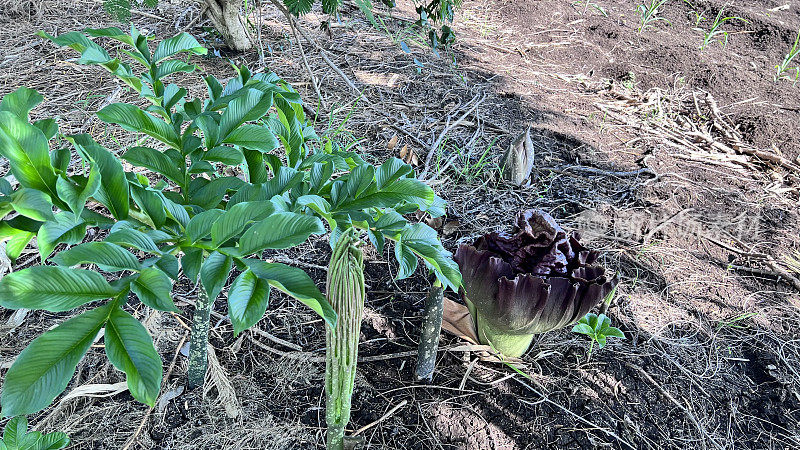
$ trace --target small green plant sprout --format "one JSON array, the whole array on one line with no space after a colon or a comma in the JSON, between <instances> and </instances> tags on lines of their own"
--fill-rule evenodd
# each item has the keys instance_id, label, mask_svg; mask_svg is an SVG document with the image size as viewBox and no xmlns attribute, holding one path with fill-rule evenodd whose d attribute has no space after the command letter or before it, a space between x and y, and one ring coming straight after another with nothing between
<instances>
[{"instance_id":1,"label":"small green plant sprout","mask_svg":"<svg viewBox=\"0 0 800 450\"><path fill-rule=\"evenodd\" d=\"M702 43L699 47L701 51L705 50L709 45L715 41L718 41L723 48L727 45L729 32L721 29L722 25L726 22L734 20L738 20L744 23L750 23L746 19L736 16L725 16L724 13L725 8L722 7L716 16L710 28L704 31L704 38Z\"/></svg>"},{"instance_id":2,"label":"small green plant sprout","mask_svg":"<svg viewBox=\"0 0 800 450\"><path fill-rule=\"evenodd\" d=\"M800 29L798 29L798 33L793 45L789 52L780 64L776 65L776 72L774 79L776 82L782 79L792 80L796 84L800 75L800 62L795 61L795 59L800 53ZM795 66L791 66L794 62Z\"/></svg>"},{"instance_id":3,"label":"small green plant sprout","mask_svg":"<svg viewBox=\"0 0 800 450\"><path fill-rule=\"evenodd\" d=\"M717 331L719 331L726 328L731 329L736 329L741 330L749 328L749 325L744 322L755 317L760 313L754 312L746 312L738 315L721 321L717 324Z\"/></svg>"},{"instance_id":4,"label":"small green plant sprout","mask_svg":"<svg viewBox=\"0 0 800 450\"><path fill-rule=\"evenodd\" d=\"M637 32L641 34L641 33L654 26L656 22L663 21L669 24L671 23L665 18L660 16L659 8L663 6L666 0L651 0L649 4L647 3L640 4L637 8L638 13L640 17L639 26Z\"/></svg>"},{"instance_id":5,"label":"small green plant sprout","mask_svg":"<svg viewBox=\"0 0 800 450\"><path fill-rule=\"evenodd\" d=\"M56 432L45 434L38 431L34 431L28 432L28 424L27 419L23 416L18 416L11 419L7 424L0 440L0 450L53 450L62 449L66 447L70 444L70 440L64 432Z\"/></svg>"},{"instance_id":6,"label":"small green plant sprout","mask_svg":"<svg viewBox=\"0 0 800 450\"><path fill-rule=\"evenodd\" d=\"M624 333L618 328L611 326L611 319L604 314L597 315L593 313L588 313L573 327L572 331L576 333L583 334L587 336L591 339L588 353L587 360L591 358L594 345L596 342L601 350L606 346L608 338L613 337L625 339Z\"/></svg>"},{"instance_id":7,"label":"small green plant sprout","mask_svg":"<svg viewBox=\"0 0 800 450\"><path fill-rule=\"evenodd\" d=\"M595 10L605 17L608 17L606 10L603 7L596 3L588 0L578 0L573 3L573 6L583 6L583 10L581 13L582 15L586 15L590 7Z\"/></svg>"}]
</instances>

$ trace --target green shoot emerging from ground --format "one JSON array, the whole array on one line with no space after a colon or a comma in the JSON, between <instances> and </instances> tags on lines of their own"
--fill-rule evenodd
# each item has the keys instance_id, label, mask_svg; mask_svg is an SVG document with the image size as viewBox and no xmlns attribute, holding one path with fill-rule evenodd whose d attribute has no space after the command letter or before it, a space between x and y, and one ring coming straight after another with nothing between
<instances>
[{"instance_id":1,"label":"green shoot emerging from ground","mask_svg":"<svg viewBox=\"0 0 800 450\"><path fill-rule=\"evenodd\" d=\"M749 23L746 19L736 16L724 16L724 6L718 13L710 28L706 31L704 31L704 38L700 48L701 51L706 49L709 45L715 41L719 41L721 46L724 48L727 44L728 40L729 32L721 29L722 25L726 22L733 20L738 20L745 23Z\"/></svg>"},{"instance_id":2,"label":"green shoot emerging from ground","mask_svg":"<svg viewBox=\"0 0 800 450\"><path fill-rule=\"evenodd\" d=\"M588 353L587 360L590 360L595 342L600 349L606 347L608 337L615 337L625 339L625 337L621 330L615 327L611 326L611 319L604 314L597 315L593 313L588 313L573 327L572 331L578 333L586 335L591 339L590 347Z\"/></svg>"},{"instance_id":3,"label":"green shoot emerging from ground","mask_svg":"<svg viewBox=\"0 0 800 450\"><path fill-rule=\"evenodd\" d=\"M659 16L660 12L659 9L667 0L651 0L649 4L645 3L638 6L637 10L640 17L640 23L638 29L638 34L654 26L657 21L662 21L670 23L666 18Z\"/></svg>"},{"instance_id":4,"label":"green shoot emerging from ground","mask_svg":"<svg viewBox=\"0 0 800 450\"><path fill-rule=\"evenodd\" d=\"M776 73L774 78L776 82L782 79L787 79L792 80L795 84L800 76L800 63L796 62L795 59L800 53L800 30L799 28L797 36L792 47L781 63L775 66L776 68ZM794 62L795 66L791 66Z\"/></svg>"}]
</instances>

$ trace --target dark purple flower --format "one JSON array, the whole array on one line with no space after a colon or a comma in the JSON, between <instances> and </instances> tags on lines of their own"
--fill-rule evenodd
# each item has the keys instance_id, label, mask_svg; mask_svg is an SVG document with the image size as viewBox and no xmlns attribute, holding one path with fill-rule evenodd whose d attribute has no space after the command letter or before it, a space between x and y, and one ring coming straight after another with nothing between
<instances>
[{"instance_id":1,"label":"dark purple flower","mask_svg":"<svg viewBox=\"0 0 800 450\"><path fill-rule=\"evenodd\" d=\"M473 246L461 245L456 252L454 259L459 265L463 280L463 296L476 323L479 338L483 343L492 345L507 356L520 356L527 350L534 335L566 326L578 321L611 292L617 280L608 278L603 267L596 265L599 253L581 246L577 232L567 234L551 216L539 210L528 210L517 215L513 233L493 232L478 238Z\"/></svg>"}]
</instances>

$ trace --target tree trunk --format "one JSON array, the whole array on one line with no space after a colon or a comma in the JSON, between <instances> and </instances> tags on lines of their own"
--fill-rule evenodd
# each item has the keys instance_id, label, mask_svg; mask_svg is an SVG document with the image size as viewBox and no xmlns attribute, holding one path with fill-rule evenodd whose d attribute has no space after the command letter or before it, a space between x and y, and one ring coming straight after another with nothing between
<instances>
[{"instance_id":1,"label":"tree trunk","mask_svg":"<svg viewBox=\"0 0 800 450\"><path fill-rule=\"evenodd\" d=\"M191 324L189 359L187 373L187 383L190 390L203 385L208 366L208 357L207 353L209 329L210 329L210 313L215 299L210 299L202 283L198 281L198 296L195 307L192 325Z\"/></svg>"},{"instance_id":2,"label":"tree trunk","mask_svg":"<svg viewBox=\"0 0 800 450\"><path fill-rule=\"evenodd\" d=\"M206 13L216 29L220 32L226 45L230 48L237 51L245 51L253 48L253 43L245 23L245 19L241 16L240 12L242 4L242 0L202 0L207 8Z\"/></svg>"}]
</instances>

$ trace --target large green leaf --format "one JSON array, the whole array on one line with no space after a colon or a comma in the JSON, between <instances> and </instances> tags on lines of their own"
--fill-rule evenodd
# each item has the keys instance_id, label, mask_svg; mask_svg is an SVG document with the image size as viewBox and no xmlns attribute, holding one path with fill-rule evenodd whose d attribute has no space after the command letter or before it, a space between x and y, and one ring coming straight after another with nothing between
<instances>
[{"instance_id":1,"label":"large green leaf","mask_svg":"<svg viewBox=\"0 0 800 450\"><path fill-rule=\"evenodd\" d=\"M394 248L395 257L398 263L398 268L397 279L399 280L404 279L412 275L416 269L418 262L416 254L411 251L411 249L406 246L401 242L396 242Z\"/></svg>"},{"instance_id":2,"label":"large green leaf","mask_svg":"<svg viewBox=\"0 0 800 450\"><path fill-rule=\"evenodd\" d=\"M118 308L114 308L105 327L105 334L104 338L106 354L113 365L126 374L128 388L133 397L143 403L154 406L159 392L163 374L162 360L154 347L152 339L143 325L130 314Z\"/></svg>"},{"instance_id":3,"label":"large green leaf","mask_svg":"<svg viewBox=\"0 0 800 450\"><path fill-rule=\"evenodd\" d=\"M270 285L302 302L316 312L334 329L336 322L336 314L324 296L319 290L313 280L301 269L278 263L268 263L255 259L246 259L242 261L260 278L267 280Z\"/></svg>"},{"instance_id":4,"label":"large green leaf","mask_svg":"<svg viewBox=\"0 0 800 450\"><path fill-rule=\"evenodd\" d=\"M77 185L70 180L62 176L58 178L56 186L58 195L70 208L76 216L80 216L89 198L95 195L100 188L101 182L101 174L94 163L91 168L85 184L81 186Z\"/></svg>"},{"instance_id":5,"label":"large green leaf","mask_svg":"<svg viewBox=\"0 0 800 450\"><path fill-rule=\"evenodd\" d=\"M209 255L207 259L203 262L200 272L200 279L208 294L210 299L216 299L224 286L230 273L232 266L232 258L219 252L215 251Z\"/></svg>"},{"instance_id":6,"label":"large green leaf","mask_svg":"<svg viewBox=\"0 0 800 450\"><path fill-rule=\"evenodd\" d=\"M272 105L272 95L271 91L265 92L253 89L248 89L245 94L234 99L230 102L222 115L220 122L219 133L220 138L224 140L229 137L232 132L240 128L244 123L258 120L265 115Z\"/></svg>"},{"instance_id":7,"label":"large green leaf","mask_svg":"<svg viewBox=\"0 0 800 450\"><path fill-rule=\"evenodd\" d=\"M53 207L50 197L45 193L37 189L25 188L21 188L14 193L11 197L11 204L16 211L22 215L38 221L43 221L54 220Z\"/></svg>"},{"instance_id":8,"label":"large green leaf","mask_svg":"<svg viewBox=\"0 0 800 450\"><path fill-rule=\"evenodd\" d=\"M274 205L268 201L256 201L254 202L245 202L235 204L218 219L213 224L211 228L212 246L218 247L234 237L240 235L247 225L254 221L260 220L268 216L274 212Z\"/></svg>"},{"instance_id":9,"label":"large green leaf","mask_svg":"<svg viewBox=\"0 0 800 450\"><path fill-rule=\"evenodd\" d=\"M198 55L203 55L207 54L207 49L202 46L197 40L186 32L183 32L175 36L164 40L159 43L153 55L153 61L157 63L179 52L189 52Z\"/></svg>"},{"instance_id":10,"label":"large green leaf","mask_svg":"<svg viewBox=\"0 0 800 450\"><path fill-rule=\"evenodd\" d=\"M368 208L394 207L404 202L416 205L421 209L424 209L432 204L434 200L434 193L432 189L424 183L415 179L400 179L384 187L380 191L352 200L346 200L340 203L336 210L362 210Z\"/></svg>"},{"instance_id":11,"label":"large green leaf","mask_svg":"<svg viewBox=\"0 0 800 450\"><path fill-rule=\"evenodd\" d=\"M105 239L105 241L151 253L157 254L161 253L157 246L151 237L142 232L132 228L123 228L109 234Z\"/></svg>"},{"instance_id":12,"label":"large green leaf","mask_svg":"<svg viewBox=\"0 0 800 450\"><path fill-rule=\"evenodd\" d=\"M47 138L41 130L8 111L0 111L0 154L10 160L10 171L22 186L39 190L46 192L52 198L57 198L55 187L56 181L56 176L51 162Z\"/></svg>"},{"instance_id":13,"label":"large green leaf","mask_svg":"<svg viewBox=\"0 0 800 450\"><path fill-rule=\"evenodd\" d=\"M32 414L46 407L65 389L71 378L79 361L87 351L109 316L110 304L86 312L70 319L43 334L31 342L19 355L5 376L2 394L2 416L10 416Z\"/></svg>"},{"instance_id":14,"label":"large green leaf","mask_svg":"<svg viewBox=\"0 0 800 450\"><path fill-rule=\"evenodd\" d=\"M118 292L97 272L54 266L35 266L5 275L0 281L0 306L11 309L41 309L55 312L66 311L91 301L105 299L115 296Z\"/></svg>"},{"instance_id":15,"label":"large green leaf","mask_svg":"<svg viewBox=\"0 0 800 450\"><path fill-rule=\"evenodd\" d=\"M102 270L110 272L125 271L123 270L137 271L141 269L141 265L136 257L118 245L108 242L88 242L76 246L64 251L60 252L53 257L52 261L63 266L74 266L80 264L95 264Z\"/></svg>"},{"instance_id":16,"label":"large green leaf","mask_svg":"<svg viewBox=\"0 0 800 450\"><path fill-rule=\"evenodd\" d=\"M270 130L265 126L249 124L245 124L238 127L228 134L221 142L260 151L265 153L273 150L278 147L278 141Z\"/></svg>"},{"instance_id":17,"label":"large green leaf","mask_svg":"<svg viewBox=\"0 0 800 450\"><path fill-rule=\"evenodd\" d=\"M237 277L232 284L228 293L228 302L229 316L233 325L234 331L234 336L256 324L265 314L268 304L270 289L268 281L259 277L252 271L248 269Z\"/></svg>"},{"instance_id":18,"label":"large green leaf","mask_svg":"<svg viewBox=\"0 0 800 450\"><path fill-rule=\"evenodd\" d=\"M144 214L150 219L153 227L157 229L163 226L167 219L167 214L165 208L164 202L160 193L138 185L134 183L130 183L130 188L131 196Z\"/></svg>"},{"instance_id":19,"label":"large green leaf","mask_svg":"<svg viewBox=\"0 0 800 450\"><path fill-rule=\"evenodd\" d=\"M238 254L244 256L258 252L265 249L283 249L298 245L307 240L311 234L325 234L325 229L319 218L300 214L283 212L273 214L251 226L242 236L239 241Z\"/></svg>"},{"instance_id":20,"label":"large green leaf","mask_svg":"<svg viewBox=\"0 0 800 450\"><path fill-rule=\"evenodd\" d=\"M193 284L197 281L203 261L203 249L191 247L183 248L184 254L180 259L181 268L186 276Z\"/></svg>"},{"instance_id":21,"label":"large green leaf","mask_svg":"<svg viewBox=\"0 0 800 450\"><path fill-rule=\"evenodd\" d=\"M143 269L141 273L131 285L131 289L144 304L152 308L163 311L178 311L171 297L172 283L168 275L158 268L154 267Z\"/></svg>"},{"instance_id":22,"label":"large green leaf","mask_svg":"<svg viewBox=\"0 0 800 450\"><path fill-rule=\"evenodd\" d=\"M384 186L388 185L409 174L413 171L412 167L401 160L397 158L390 158L383 163L379 168L376 174L377 187L381 190Z\"/></svg>"},{"instance_id":23,"label":"large green leaf","mask_svg":"<svg viewBox=\"0 0 800 450\"><path fill-rule=\"evenodd\" d=\"M81 134L68 137L78 151L94 162L101 176L101 182L100 189L93 195L96 199L107 207L115 219L122 220L128 218L129 206L129 185L121 164L113 154L95 142L89 135Z\"/></svg>"},{"instance_id":24,"label":"large green leaf","mask_svg":"<svg viewBox=\"0 0 800 450\"><path fill-rule=\"evenodd\" d=\"M39 228L37 236L37 242L39 249L39 253L43 260L48 258L58 243L77 244L85 237L86 223L81 220L71 213L66 211L55 214L55 220L46 222Z\"/></svg>"},{"instance_id":25,"label":"large green leaf","mask_svg":"<svg viewBox=\"0 0 800 450\"><path fill-rule=\"evenodd\" d=\"M162 175L183 187L185 181L184 171L185 169L185 162L177 161L171 158L164 153L149 147L132 147L121 157L135 166L144 167Z\"/></svg>"},{"instance_id":26,"label":"large green leaf","mask_svg":"<svg viewBox=\"0 0 800 450\"><path fill-rule=\"evenodd\" d=\"M142 132L168 145L177 150L181 150L181 142L180 138L173 128L163 120L148 113L131 104L119 103L114 103L105 107L97 112L97 117L105 122L118 124L124 129L134 132Z\"/></svg>"},{"instance_id":27,"label":"large green leaf","mask_svg":"<svg viewBox=\"0 0 800 450\"><path fill-rule=\"evenodd\" d=\"M201 212L192 217L186 228L186 234L191 244L207 237L212 231L212 227L213 225L221 215L226 214L225 211L217 209L213 209Z\"/></svg>"},{"instance_id":28,"label":"large green leaf","mask_svg":"<svg viewBox=\"0 0 800 450\"><path fill-rule=\"evenodd\" d=\"M7 111L13 114L24 121L29 121L29 112L43 100L43 96L35 90L23 86L4 96L0 102L0 111Z\"/></svg>"}]
</instances>

